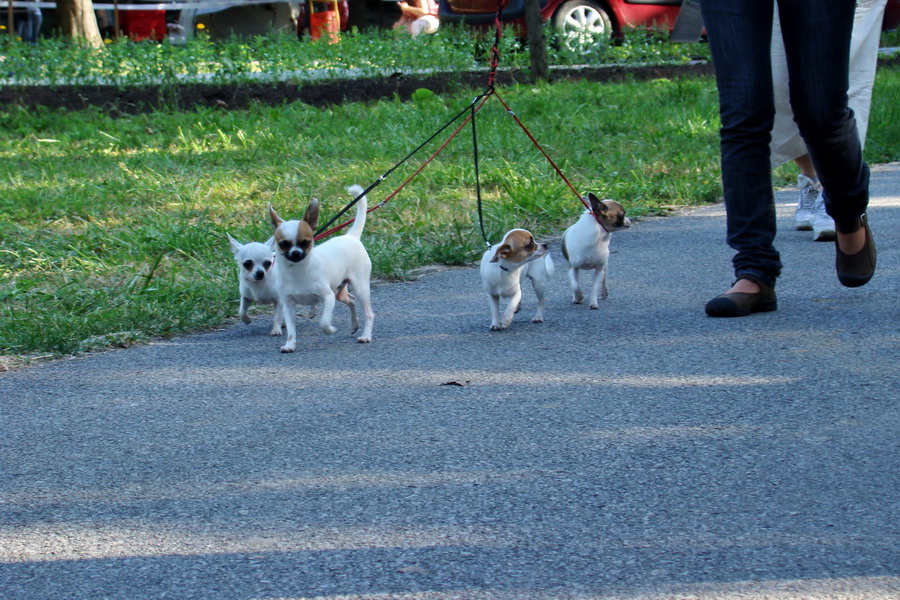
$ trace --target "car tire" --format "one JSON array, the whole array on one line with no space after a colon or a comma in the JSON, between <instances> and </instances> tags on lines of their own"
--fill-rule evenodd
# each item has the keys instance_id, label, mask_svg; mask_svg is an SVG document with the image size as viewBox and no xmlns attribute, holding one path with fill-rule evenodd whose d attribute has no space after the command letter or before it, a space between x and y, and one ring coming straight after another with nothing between
<instances>
[{"instance_id":1,"label":"car tire","mask_svg":"<svg viewBox=\"0 0 900 600\"><path fill-rule=\"evenodd\" d=\"M588 0L568 0L559 7L554 14L552 20L554 26L565 34L576 35L587 33L596 37L603 36L607 38L613 38L614 32L612 20L606 9L599 4Z\"/></svg>"}]
</instances>

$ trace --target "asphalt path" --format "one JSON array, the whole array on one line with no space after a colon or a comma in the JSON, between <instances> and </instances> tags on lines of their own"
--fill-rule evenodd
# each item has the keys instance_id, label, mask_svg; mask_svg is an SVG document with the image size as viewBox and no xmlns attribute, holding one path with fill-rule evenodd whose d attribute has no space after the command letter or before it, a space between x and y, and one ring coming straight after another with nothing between
<instances>
[{"instance_id":1,"label":"asphalt path","mask_svg":"<svg viewBox=\"0 0 900 600\"><path fill-rule=\"evenodd\" d=\"M870 217L879 252L877 274L869 285L852 291L837 284L832 247L790 227L796 189L778 192L779 246L785 263L777 311L739 319L709 319L702 305L732 282L721 205L640 222L613 237L609 297L597 311L571 304L558 243L552 249L557 264L543 325L529 322L535 296L526 288L525 307L508 330L490 333L488 306L476 268L444 270L409 282L376 285L374 343L359 345L349 333L347 309L336 310L337 335L325 336L310 322L301 322L297 353L280 355L266 315L217 331L43 365L0 376L0 598L7 600L106 599L571 599L826 599L895 600L900 597L900 350L900 163L874 168Z\"/></svg>"}]
</instances>

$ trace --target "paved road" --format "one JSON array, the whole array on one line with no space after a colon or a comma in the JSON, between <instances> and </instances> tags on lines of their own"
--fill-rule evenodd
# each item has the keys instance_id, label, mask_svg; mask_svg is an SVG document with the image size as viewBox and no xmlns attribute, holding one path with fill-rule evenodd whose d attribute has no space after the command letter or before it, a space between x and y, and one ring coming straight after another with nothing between
<instances>
[{"instance_id":1,"label":"paved road","mask_svg":"<svg viewBox=\"0 0 900 600\"><path fill-rule=\"evenodd\" d=\"M0 598L7 600L108 599L546 599L900 599L900 369L900 235L900 163L875 169L871 218L879 249L879 272L869 286L854 291L840 287L832 270L833 248L790 228L792 191L779 193L780 245L786 267L779 289L779 311L736 320L708 319L701 307L731 281L721 206L706 207L677 217L646 220L614 238L610 297L597 312L569 304L560 256L544 324L531 324L525 313L505 332L491 333L477 269L452 270L374 289L375 343L360 346L345 331L328 338L304 323L297 354L280 355L278 342L266 336L268 318L210 333L46 365L1 376Z\"/></svg>"}]
</instances>

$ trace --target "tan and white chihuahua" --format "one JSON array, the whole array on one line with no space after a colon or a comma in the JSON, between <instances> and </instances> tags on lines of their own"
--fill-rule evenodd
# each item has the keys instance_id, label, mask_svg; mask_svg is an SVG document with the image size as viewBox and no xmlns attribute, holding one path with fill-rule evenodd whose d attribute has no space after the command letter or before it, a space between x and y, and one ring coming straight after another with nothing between
<instances>
[{"instance_id":1,"label":"tan and white chihuahua","mask_svg":"<svg viewBox=\"0 0 900 600\"><path fill-rule=\"evenodd\" d=\"M249 324L253 321L248 313L249 307L254 303L274 305L273 325L270 334L274 336L281 336L283 318L276 285L276 275L273 267L275 263L275 253L272 246L272 238L266 243L253 242L242 244L226 233L231 248L238 266L239 289L241 298L240 303L239 316L244 323Z\"/></svg>"},{"instance_id":2,"label":"tan and white chihuahua","mask_svg":"<svg viewBox=\"0 0 900 600\"><path fill-rule=\"evenodd\" d=\"M599 201L594 195L589 193L587 199L591 208L585 211L577 221L564 232L562 244L562 253L569 263L568 274L575 304L581 304L585 299L578 282L579 270L594 270L590 297L590 309L599 309L598 298L606 299L608 295L607 279L609 255L609 243L613 232L625 230L632 225L621 204L612 200Z\"/></svg>"},{"instance_id":3,"label":"tan and white chihuahua","mask_svg":"<svg viewBox=\"0 0 900 600\"><path fill-rule=\"evenodd\" d=\"M538 300L538 306L532 322L537 323L543 322L543 309L545 302L545 291L548 278L553 274L554 268L548 245L536 243L531 233L523 229L513 229L505 234L502 242L494 245L485 252L480 263L480 271L483 284L488 296L491 312L491 331L498 331L509 326L520 306L522 295L522 284L525 278L530 278ZM509 301L501 319L499 304L501 296Z\"/></svg>"},{"instance_id":4,"label":"tan and white chihuahua","mask_svg":"<svg viewBox=\"0 0 900 600\"><path fill-rule=\"evenodd\" d=\"M370 294L371 261L360 239L365 225L367 200L363 195L358 201L355 221L346 234L316 245L314 238L319 215L319 204L316 199L310 203L302 220L282 220L270 204L268 208L270 219L274 228L274 242L277 249L275 266L279 301L285 316L295 315L296 304L311 305L322 305L319 327L326 334L333 334L336 330L331 323L336 300L346 303L351 310L351 334L359 329L356 305L358 301L364 316L363 333L357 338L360 343L371 343L374 314L371 307ZM281 349L283 353L294 352L296 348L296 324L294 318L285 318L287 338ZM364 190L356 185L347 189L355 197L361 196Z\"/></svg>"}]
</instances>

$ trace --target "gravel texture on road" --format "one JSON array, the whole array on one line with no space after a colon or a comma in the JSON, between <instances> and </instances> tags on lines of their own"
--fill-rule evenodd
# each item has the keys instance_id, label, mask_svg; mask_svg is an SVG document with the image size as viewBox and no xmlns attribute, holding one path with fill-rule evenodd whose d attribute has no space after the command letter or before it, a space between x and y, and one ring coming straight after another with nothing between
<instances>
[{"instance_id":1,"label":"gravel texture on road","mask_svg":"<svg viewBox=\"0 0 900 600\"><path fill-rule=\"evenodd\" d=\"M0 598L11 600L100 599L505 599L832 599L887 600L900 598L900 350L900 163L874 167L870 219L878 248L878 273L867 287L842 289L834 273L834 246L792 229L794 189L778 192L779 245L785 265L776 311L740 319L707 319L702 305L731 284L730 251L725 245L723 206L703 207L676 216L643 220L612 239L610 296L597 311L571 303L558 242L552 248L557 267L542 325L529 322L535 294L526 287L524 308L508 330L490 333L488 306L476 268L442 270L407 283L380 283L373 288L374 342L359 345L349 333L347 309L336 309L337 335L327 336L301 318L297 353L279 354L280 341L268 336L269 314L216 331L0 374Z\"/></svg>"}]
</instances>

